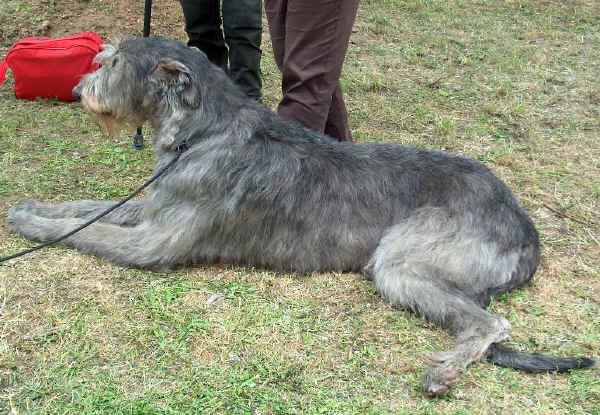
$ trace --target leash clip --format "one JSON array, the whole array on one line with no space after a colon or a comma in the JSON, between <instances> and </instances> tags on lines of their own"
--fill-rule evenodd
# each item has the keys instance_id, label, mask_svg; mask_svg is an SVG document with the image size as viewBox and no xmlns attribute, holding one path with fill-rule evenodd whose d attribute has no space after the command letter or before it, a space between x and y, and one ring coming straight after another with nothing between
<instances>
[{"instance_id":1,"label":"leash clip","mask_svg":"<svg viewBox=\"0 0 600 415\"><path fill-rule=\"evenodd\" d=\"M139 132L133 137L133 145L134 149L138 150L142 150L144 147L144 143L143 136L141 133L141 131L137 131Z\"/></svg>"}]
</instances>

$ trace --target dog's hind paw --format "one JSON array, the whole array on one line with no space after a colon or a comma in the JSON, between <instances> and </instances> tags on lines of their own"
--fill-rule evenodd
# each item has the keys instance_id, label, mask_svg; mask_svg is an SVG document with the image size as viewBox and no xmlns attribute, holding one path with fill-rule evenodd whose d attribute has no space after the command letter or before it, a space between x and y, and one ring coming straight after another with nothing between
<instances>
[{"instance_id":1,"label":"dog's hind paw","mask_svg":"<svg viewBox=\"0 0 600 415\"><path fill-rule=\"evenodd\" d=\"M455 361L450 360L443 362L439 362L433 365L426 373L423 380L423 390L427 395L435 397L445 395L466 369L467 368Z\"/></svg>"}]
</instances>

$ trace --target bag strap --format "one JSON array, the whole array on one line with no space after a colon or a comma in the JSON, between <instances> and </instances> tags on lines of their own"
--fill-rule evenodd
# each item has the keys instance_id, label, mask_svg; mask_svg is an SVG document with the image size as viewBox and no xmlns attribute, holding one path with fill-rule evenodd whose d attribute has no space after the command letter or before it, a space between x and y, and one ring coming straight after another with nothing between
<instances>
[{"instance_id":1,"label":"bag strap","mask_svg":"<svg viewBox=\"0 0 600 415\"><path fill-rule=\"evenodd\" d=\"M82 32L80 33L60 38L51 39L49 40L60 41L69 40L82 39L86 39L91 41L99 46L103 44L103 40L100 36L93 32Z\"/></svg>"}]
</instances>

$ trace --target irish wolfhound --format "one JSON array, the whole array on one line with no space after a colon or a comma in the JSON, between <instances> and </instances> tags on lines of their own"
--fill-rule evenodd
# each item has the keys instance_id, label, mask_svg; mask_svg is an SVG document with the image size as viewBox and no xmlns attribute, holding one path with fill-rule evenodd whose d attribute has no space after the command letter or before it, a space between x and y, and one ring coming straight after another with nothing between
<instances>
[{"instance_id":1,"label":"irish wolfhound","mask_svg":"<svg viewBox=\"0 0 600 415\"><path fill-rule=\"evenodd\" d=\"M492 298L530 281L538 265L540 256L537 229L506 186L480 163L451 154L397 145L339 143L275 114L246 96L202 53L172 40L129 38L107 47L95 58L102 68L84 77L73 92L104 129L114 131L124 122L151 122L155 134L153 145L159 170L182 152L176 164L157 180L144 199L128 203L92 226L65 240L64 244L123 265L158 270L196 263L217 262L238 263L302 273L327 270L348 271L364 270L382 296L393 305L408 308L456 333L454 348L436 355L424 378L424 391L431 395L444 394L468 365L485 354L495 364L536 372L560 371L593 365L593 360L584 358L560 358L518 353L497 345L509 336L510 326L506 320L484 310ZM11 229L29 239L45 241L58 237L115 203L110 201L73 201L54 205L27 200L10 209L6 222Z\"/></svg>"}]
</instances>

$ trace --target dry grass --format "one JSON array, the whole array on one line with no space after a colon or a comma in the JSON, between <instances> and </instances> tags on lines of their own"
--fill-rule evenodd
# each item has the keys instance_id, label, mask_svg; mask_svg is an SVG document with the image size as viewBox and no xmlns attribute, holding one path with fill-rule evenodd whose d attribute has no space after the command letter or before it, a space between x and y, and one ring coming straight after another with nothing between
<instances>
[{"instance_id":1,"label":"dry grass","mask_svg":"<svg viewBox=\"0 0 600 415\"><path fill-rule=\"evenodd\" d=\"M449 334L405 311L394 310L378 298L371 284L355 274L320 274L304 277L226 265L184 269L169 275L124 269L63 248L51 248L0 266L0 413L262 413L266 414L311 413L600 414L600 368L563 375L530 375L481 363L474 364L447 398L434 400L421 396L420 379L430 354L451 345ZM342 80L356 139L403 143L453 151L483 161L509 184L532 216L543 238L543 261L532 285L495 300L491 310L508 318L514 326L512 347L558 355L587 355L599 358L600 332L600 66L600 7L596 1L510 1L364 0L360 8ZM20 199L120 198L139 185L151 172L152 154L133 151L127 134L108 142L78 106L46 101L24 102L12 98L12 79L0 89L0 213ZM47 19L54 34L80 28L113 35L106 23L115 18L126 30L141 22L141 6L115 0L73 2L86 18L69 20L58 1L0 2L0 51L6 51L19 35L38 34ZM183 39L177 1L155 0L155 32ZM266 34L263 68L266 104L275 106L279 98L279 79ZM0 257L31 245L0 226ZM122 16L125 6L138 17L130 21ZM208 306L207 300L217 292L222 298Z\"/></svg>"}]
</instances>

